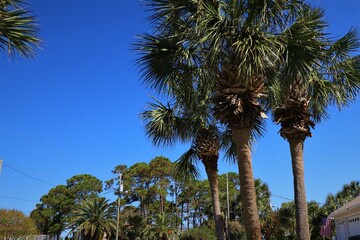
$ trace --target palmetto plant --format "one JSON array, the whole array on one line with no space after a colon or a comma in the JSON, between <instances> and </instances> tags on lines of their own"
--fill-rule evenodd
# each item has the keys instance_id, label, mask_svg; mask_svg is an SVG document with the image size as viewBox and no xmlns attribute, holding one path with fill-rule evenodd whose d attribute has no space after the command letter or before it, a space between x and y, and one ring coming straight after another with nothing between
<instances>
[{"instance_id":1,"label":"palmetto plant","mask_svg":"<svg viewBox=\"0 0 360 240\"><path fill-rule=\"evenodd\" d=\"M260 104L260 100L265 96L265 88L268 71L275 67L283 50L282 33L302 5L301 1L275 0L260 1L250 0L231 1L227 0L148 0L148 6L152 12L151 19L155 29L153 35L144 34L136 45L142 54L138 60L145 84L158 91L167 94L186 92L189 86L196 86L199 82L208 87L210 93L215 117L228 127L231 131L232 138L236 145L243 209L247 239L257 239L261 238L252 168L250 146L250 137L255 127L259 125L266 116ZM208 77L200 77L192 69L198 69L202 73L206 73Z\"/></svg>"},{"instance_id":2,"label":"palmetto plant","mask_svg":"<svg viewBox=\"0 0 360 240\"><path fill-rule=\"evenodd\" d=\"M303 155L304 142L307 137L311 137L311 130L317 122L328 116L326 111L329 105L335 104L340 108L354 101L360 89L359 57L351 57L350 53L360 47L356 30L351 30L342 38L335 42L331 42L325 38L324 29L326 25L323 21L323 12L319 9L304 9L303 13L283 35L286 46L283 57L284 63L280 64L273 81L269 86L268 91L275 122L281 125L280 135L289 141L292 160L296 214L296 225L297 239L310 239L304 178Z\"/></svg>"},{"instance_id":3,"label":"palmetto plant","mask_svg":"<svg viewBox=\"0 0 360 240\"><path fill-rule=\"evenodd\" d=\"M83 236L87 239L92 240L97 240L102 239L105 235L108 237L114 233L116 229L116 223L115 219L116 211L113 205L109 204L105 198L92 198L84 202L83 202L81 206L73 212L74 217L72 219L70 223L71 230L69 234L74 233L79 236Z\"/></svg>"},{"instance_id":4,"label":"palmetto plant","mask_svg":"<svg viewBox=\"0 0 360 240\"><path fill-rule=\"evenodd\" d=\"M21 0L0 0L0 49L1 49L9 54L9 56L14 56L19 55L26 58L30 58L35 56L35 49L39 47L41 41L37 35L38 34L37 21L35 17L31 15L29 11L24 8L24 2Z\"/></svg>"}]
</instances>

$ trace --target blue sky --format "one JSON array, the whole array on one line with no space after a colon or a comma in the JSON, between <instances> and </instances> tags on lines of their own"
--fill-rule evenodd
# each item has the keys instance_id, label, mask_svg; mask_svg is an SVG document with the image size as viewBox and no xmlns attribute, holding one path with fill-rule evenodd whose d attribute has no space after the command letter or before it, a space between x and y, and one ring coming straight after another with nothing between
<instances>
[{"instance_id":1,"label":"blue sky","mask_svg":"<svg viewBox=\"0 0 360 240\"><path fill-rule=\"evenodd\" d=\"M0 88L0 157L4 160L4 164L0 178L0 208L13 208L29 213L33 210L40 197L48 192L53 185L65 184L67 179L77 174L89 173L103 181L112 177L111 170L118 164L130 165L142 161L147 162L156 156L163 155L175 161L187 146L180 146L169 148L154 148L144 134L143 124L139 117L139 113L144 110L153 93L142 86L134 62L135 54L130 48L137 34L150 30L145 16L144 9L140 0L73 1L69 0L57 1L32 0L29 8L34 11L40 22L40 34L44 41L43 48L34 60L8 60L5 53L0 54L0 69L1 73ZM312 138L306 140L305 151L305 176L308 199L323 203L327 195L340 190L343 184L360 179L360 104L359 100L339 113L335 108L330 110L331 118L317 125ZM292 174L288 144L277 134L279 127L268 121L266 135L256 143L253 155L254 175L268 184L273 194L293 199ZM335 38L345 34L351 26L360 27L360 0L313 0L326 9L326 18L330 25L328 30ZM237 167L223 161L219 167L219 172L236 171ZM279 206L285 200L277 197L272 197L272 205ZM46 184L26 176L19 171L51 184Z\"/></svg>"}]
</instances>

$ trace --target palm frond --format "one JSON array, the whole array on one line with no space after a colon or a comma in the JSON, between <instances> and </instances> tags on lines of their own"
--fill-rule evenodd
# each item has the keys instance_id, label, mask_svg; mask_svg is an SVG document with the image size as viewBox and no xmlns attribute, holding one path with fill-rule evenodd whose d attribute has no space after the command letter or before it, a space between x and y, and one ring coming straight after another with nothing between
<instances>
[{"instance_id":1,"label":"palm frond","mask_svg":"<svg viewBox=\"0 0 360 240\"><path fill-rule=\"evenodd\" d=\"M0 5L0 48L7 52L8 52L9 56L14 57L17 55L27 58L33 58L36 54L36 49L40 47L41 41L38 35L39 30L38 27L38 23L37 19L33 16L26 10L19 5L23 5L23 1L16 0L16 1L7 0L3 0Z\"/></svg>"},{"instance_id":2,"label":"palm frond","mask_svg":"<svg viewBox=\"0 0 360 240\"><path fill-rule=\"evenodd\" d=\"M166 29L169 25L174 28L179 21L185 22L189 22L193 17L196 13L197 8L196 7L196 2L191 0L146 0L145 4L148 10L148 11L152 13L149 18L151 22L155 25L157 29Z\"/></svg>"},{"instance_id":3,"label":"palm frond","mask_svg":"<svg viewBox=\"0 0 360 240\"><path fill-rule=\"evenodd\" d=\"M326 44L325 34L322 32L327 25L323 20L324 12L320 9L305 9L292 25L283 32L281 36L282 40L285 44L285 49L283 57L286 64L285 69L286 77L294 79L298 74L305 75L309 73L313 68L318 67L318 60L322 58L323 50Z\"/></svg>"},{"instance_id":4,"label":"palm frond","mask_svg":"<svg viewBox=\"0 0 360 240\"><path fill-rule=\"evenodd\" d=\"M186 87L190 87L192 78L191 74L195 67L198 61L198 57L194 51L194 50L183 44L182 39L174 35L166 36L155 36L148 34L145 34L138 36L138 40L134 44L134 49L140 54L136 61L144 84L159 93L164 94L168 94L177 87L181 86Z\"/></svg>"},{"instance_id":5,"label":"palm frond","mask_svg":"<svg viewBox=\"0 0 360 240\"><path fill-rule=\"evenodd\" d=\"M351 28L345 35L330 45L328 52L329 56L330 56L338 61L342 61L342 60L350 58L351 56L350 54L358 50L360 46L359 37L359 32L357 28Z\"/></svg>"},{"instance_id":6,"label":"palm frond","mask_svg":"<svg viewBox=\"0 0 360 240\"><path fill-rule=\"evenodd\" d=\"M221 134L220 138L221 142L220 143L221 148L224 149L224 156L227 161L234 164L237 162L236 147L236 146L233 140L231 130L229 129L227 129Z\"/></svg>"},{"instance_id":7,"label":"palm frond","mask_svg":"<svg viewBox=\"0 0 360 240\"><path fill-rule=\"evenodd\" d=\"M184 180L187 181L191 179L197 179L200 177L200 173L198 171L197 163L198 159L197 152L192 148L191 148L182 155L180 157L175 163L175 170L176 174L179 178Z\"/></svg>"},{"instance_id":8,"label":"palm frond","mask_svg":"<svg viewBox=\"0 0 360 240\"><path fill-rule=\"evenodd\" d=\"M141 113L141 117L145 122L145 130L146 134L151 140L155 146L166 145L173 145L177 141L185 141L189 139L191 134L187 119L181 118L177 113L176 109L172 108L169 103L165 105L155 99L157 101L154 103L148 103L150 109L146 110Z\"/></svg>"}]
</instances>

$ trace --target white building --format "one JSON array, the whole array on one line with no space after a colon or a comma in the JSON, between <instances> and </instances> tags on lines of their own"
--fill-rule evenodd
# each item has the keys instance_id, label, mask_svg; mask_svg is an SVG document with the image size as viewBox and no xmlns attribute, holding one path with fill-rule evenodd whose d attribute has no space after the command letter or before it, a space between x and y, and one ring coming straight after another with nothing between
<instances>
[{"instance_id":1,"label":"white building","mask_svg":"<svg viewBox=\"0 0 360 240\"><path fill-rule=\"evenodd\" d=\"M356 240L360 239L360 196L359 196L335 211L328 216L334 219L336 230L336 240L349 240L347 239Z\"/></svg>"}]
</instances>

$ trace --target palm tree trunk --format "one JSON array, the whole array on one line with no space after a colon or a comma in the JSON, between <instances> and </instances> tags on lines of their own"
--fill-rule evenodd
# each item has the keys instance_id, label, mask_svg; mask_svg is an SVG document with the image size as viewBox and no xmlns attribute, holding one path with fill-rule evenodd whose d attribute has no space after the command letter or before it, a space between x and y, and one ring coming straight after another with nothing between
<instances>
[{"instance_id":1,"label":"palm tree trunk","mask_svg":"<svg viewBox=\"0 0 360 240\"><path fill-rule=\"evenodd\" d=\"M181 205L181 220L180 231L183 231L183 227L184 215L184 202L182 202Z\"/></svg>"},{"instance_id":2,"label":"palm tree trunk","mask_svg":"<svg viewBox=\"0 0 360 240\"><path fill-rule=\"evenodd\" d=\"M303 154L304 140L300 139L288 139L289 144L291 153L292 161L292 166L294 182L295 207L296 209L296 228L297 240L310 240L309 224L308 219L308 214L306 196L305 186L304 179L304 171Z\"/></svg>"},{"instance_id":3,"label":"palm tree trunk","mask_svg":"<svg viewBox=\"0 0 360 240\"><path fill-rule=\"evenodd\" d=\"M222 214L221 213L219 197L218 180L218 172L217 165L218 157L217 155L216 159L209 159L203 160L203 164L204 164L208 179L210 186L212 199L214 218L216 230L217 239L220 240L224 240L225 238L224 223L224 219Z\"/></svg>"},{"instance_id":4,"label":"palm tree trunk","mask_svg":"<svg viewBox=\"0 0 360 240\"><path fill-rule=\"evenodd\" d=\"M239 178L240 182L240 188L242 207L242 214L243 216L246 234L248 240L261 240L261 236L259 219L256 200L256 196L254 180L252 168L252 161L251 152L249 144L252 128L241 128L231 127L233 138L236 145L236 151L238 159Z\"/></svg>"},{"instance_id":5,"label":"palm tree trunk","mask_svg":"<svg viewBox=\"0 0 360 240\"><path fill-rule=\"evenodd\" d=\"M177 186L175 182L175 209L176 213L175 211L176 219L176 226L178 226L178 219L179 215L178 210L178 201L177 190Z\"/></svg>"},{"instance_id":6,"label":"palm tree trunk","mask_svg":"<svg viewBox=\"0 0 360 240\"><path fill-rule=\"evenodd\" d=\"M190 217L190 204L188 201L187 206L187 228L189 231L190 227L190 220L191 222Z\"/></svg>"}]
</instances>

